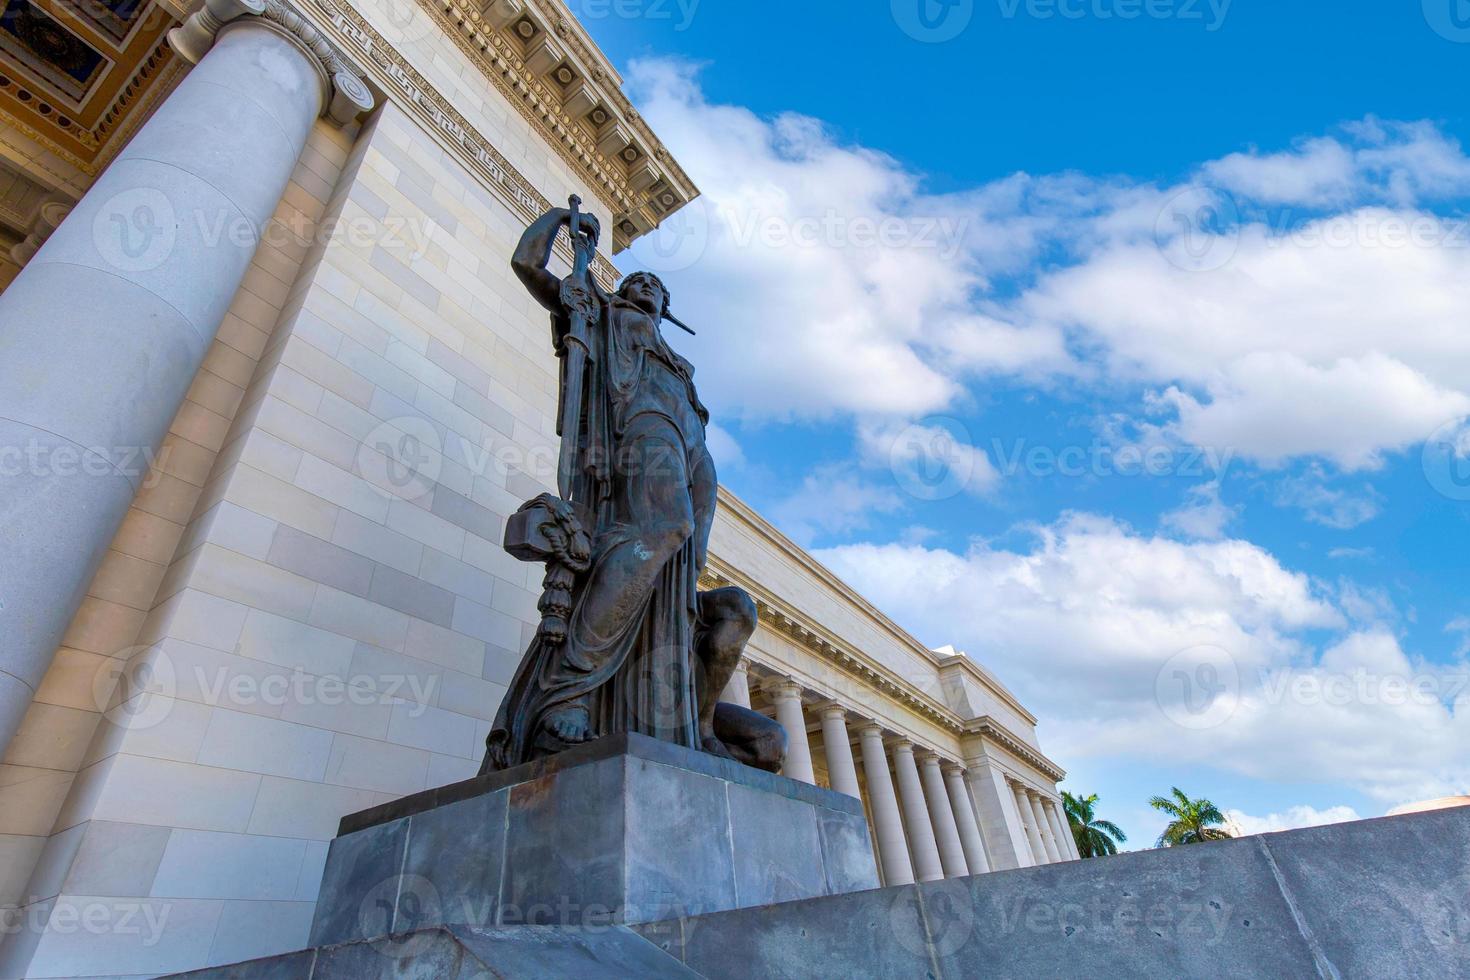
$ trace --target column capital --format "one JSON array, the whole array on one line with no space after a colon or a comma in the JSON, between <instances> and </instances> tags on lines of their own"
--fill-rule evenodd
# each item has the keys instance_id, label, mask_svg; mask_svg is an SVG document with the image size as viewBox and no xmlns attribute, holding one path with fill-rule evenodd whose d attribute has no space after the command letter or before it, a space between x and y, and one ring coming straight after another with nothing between
<instances>
[{"instance_id":1,"label":"column capital","mask_svg":"<svg viewBox=\"0 0 1470 980\"><path fill-rule=\"evenodd\" d=\"M802 685L794 679L789 677L781 679L772 685L772 693L775 698L786 700L800 700L804 689Z\"/></svg>"},{"instance_id":2,"label":"column capital","mask_svg":"<svg viewBox=\"0 0 1470 980\"><path fill-rule=\"evenodd\" d=\"M830 704L822 708L821 712L822 718L836 718L845 720L848 714L848 710L840 705Z\"/></svg>"},{"instance_id":3,"label":"column capital","mask_svg":"<svg viewBox=\"0 0 1470 980\"><path fill-rule=\"evenodd\" d=\"M195 65L205 56L222 31L248 22L274 30L294 43L308 58L315 69L322 86L322 115L342 127L374 107L376 101L362 74L311 21L302 15L286 0L205 0L204 4L168 35L169 45L185 60Z\"/></svg>"},{"instance_id":4,"label":"column capital","mask_svg":"<svg viewBox=\"0 0 1470 980\"><path fill-rule=\"evenodd\" d=\"M900 737L892 743L893 750L897 753L907 754L913 756L915 752L915 746L913 742L906 738Z\"/></svg>"},{"instance_id":5,"label":"column capital","mask_svg":"<svg viewBox=\"0 0 1470 980\"><path fill-rule=\"evenodd\" d=\"M876 738L882 740L884 730L881 725L875 722L865 722L859 729L859 735L863 737Z\"/></svg>"}]
</instances>

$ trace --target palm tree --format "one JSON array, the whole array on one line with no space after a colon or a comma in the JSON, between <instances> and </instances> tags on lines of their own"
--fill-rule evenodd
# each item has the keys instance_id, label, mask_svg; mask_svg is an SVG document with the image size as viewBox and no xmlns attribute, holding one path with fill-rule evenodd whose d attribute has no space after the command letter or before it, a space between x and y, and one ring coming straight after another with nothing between
<instances>
[{"instance_id":1,"label":"palm tree","mask_svg":"<svg viewBox=\"0 0 1470 980\"><path fill-rule=\"evenodd\" d=\"M1117 844L1126 842L1126 835L1118 826L1110 821L1096 818L1095 807L1099 798L1095 793L1085 797L1078 797L1063 790L1062 795L1066 817L1080 856L1084 859L1117 854Z\"/></svg>"},{"instance_id":2,"label":"palm tree","mask_svg":"<svg viewBox=\"0 0 1470 980\"><path fill-rule=\"evenodd\" d=\"M1224 815L1211 801L1204 799L1192 800L1175 786L1172 799L1156 796L1149 801L1151 806L1171 817L1171 821L1159 838L1156 846L1163 847L1230 839L1233 835L1221 825L1227 823Z\"/></svg>"}]
</instances>

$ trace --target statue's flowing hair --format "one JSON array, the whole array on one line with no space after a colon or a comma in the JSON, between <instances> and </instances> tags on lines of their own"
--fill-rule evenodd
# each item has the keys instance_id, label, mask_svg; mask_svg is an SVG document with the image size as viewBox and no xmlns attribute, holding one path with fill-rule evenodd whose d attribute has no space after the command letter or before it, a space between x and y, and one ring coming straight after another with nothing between
<instances>
[{"instance_id":1,"label":"statue's flowing hair","mask_svg":"<svg viewBox=\"0 0 1470 980\"><path fill-rule=\"evenodd\" d=\"M635 282L647 282L652 284L660 290L664 298L660 316L666 316L670 308L670 292L660 277L649 271L638 271L630 274L623 279L618 289L618 295L625 299L628 288Z\"/></svg>"}]
</instances>

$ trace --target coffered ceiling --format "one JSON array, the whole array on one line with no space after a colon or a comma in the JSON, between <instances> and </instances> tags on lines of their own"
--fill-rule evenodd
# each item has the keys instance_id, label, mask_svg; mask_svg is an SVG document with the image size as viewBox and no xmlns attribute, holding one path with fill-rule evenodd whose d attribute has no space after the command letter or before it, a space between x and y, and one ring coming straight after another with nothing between
<instances>
[{"instance_id":1,"label":"coffered ceiling","mask_svg":"<svg viewBox=\"0 0 1470 980\"><path fill-rule=\"evenodd\" d=\"M96 174L146 115L149 106L166 92L183 67L166 43L166 31L178 22L157 0L0 0L0 124L16 128L85 174Z\"/></svg>"}]
</instances>

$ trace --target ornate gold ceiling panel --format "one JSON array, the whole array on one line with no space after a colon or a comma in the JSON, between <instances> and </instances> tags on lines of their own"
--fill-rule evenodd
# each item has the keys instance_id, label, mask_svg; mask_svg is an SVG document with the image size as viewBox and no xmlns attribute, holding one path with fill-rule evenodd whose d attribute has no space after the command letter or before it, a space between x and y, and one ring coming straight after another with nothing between
<instances>
[{"instance_id":1,"label":"ornate gold ceiling panel","mask_svg":"<svg viewBox=\"0 0 1470 980\"><path fill-rule=\"evenodd\" d=\"M0 0L0 120L26 133L86 173L96 174L183 70L166 42L166 33L177 21L153 0Z\"/></svg>"}]
</instances>

